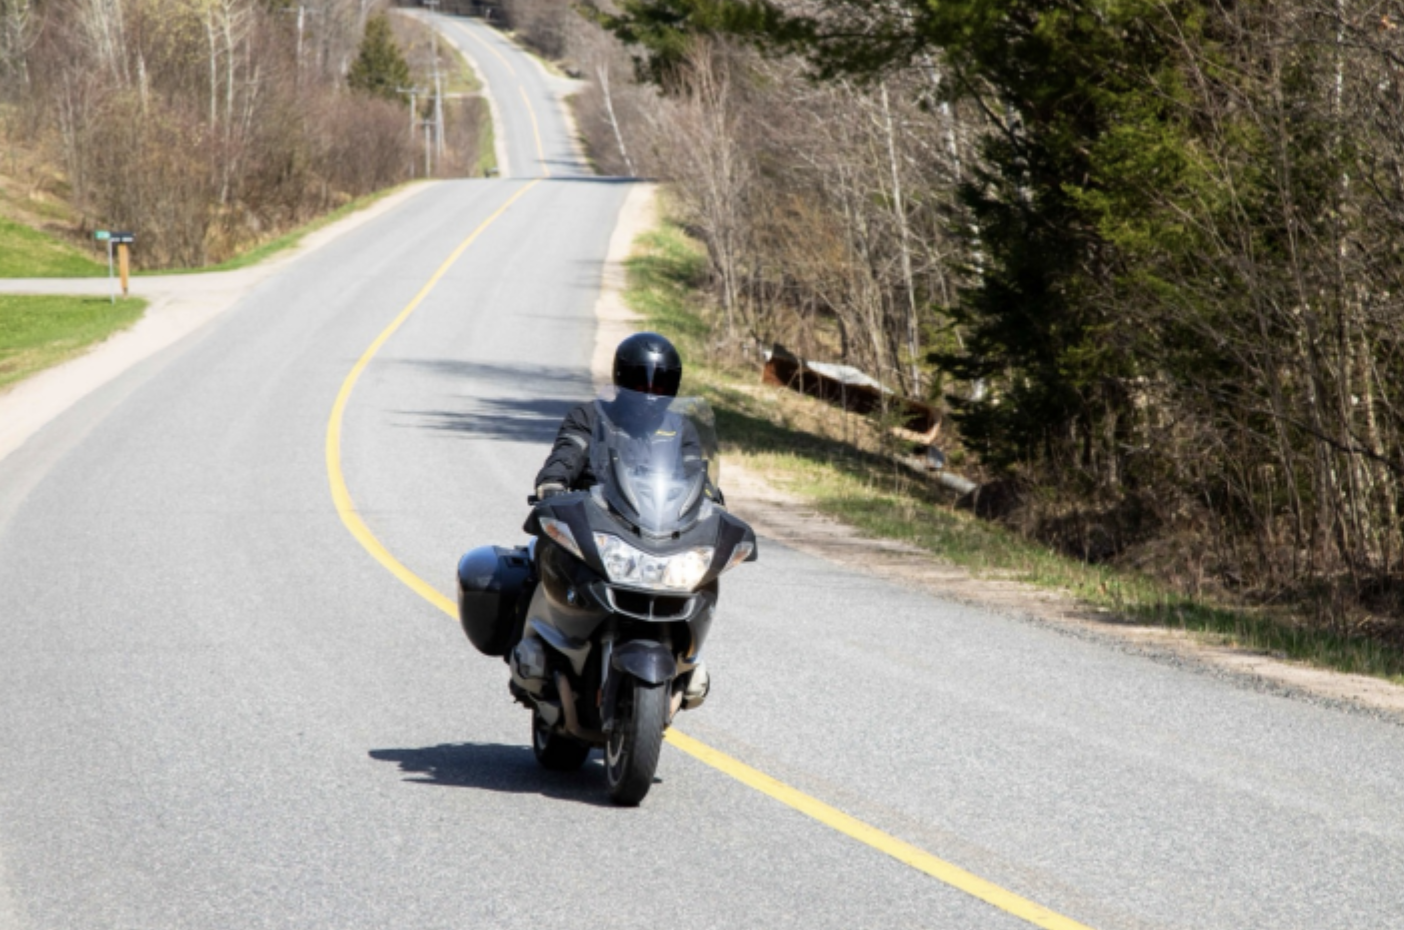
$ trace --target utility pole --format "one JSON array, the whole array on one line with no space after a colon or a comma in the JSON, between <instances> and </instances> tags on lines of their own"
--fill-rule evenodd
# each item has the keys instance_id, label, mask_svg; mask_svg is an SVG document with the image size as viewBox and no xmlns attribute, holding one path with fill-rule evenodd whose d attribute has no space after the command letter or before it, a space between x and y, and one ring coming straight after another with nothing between
<instances>
[{"instance_id":1,"label":"utility pole","mask_svg":"<svg viewBox=\"0 0 1404 930\"><path fill-rule=\"evenodd\" d=\"M428 92L425 88L414 86L410 87L397 87L395 92L408 95L409 105L409 138L412 145L416 140L417 131L421 125L417 109L417 102L418 96ZM429 177L428 132L429 121L424 122L426 137L426 161L425 176Z\"/></svg>"},{"instance_id":2,"label":"utility pole","mask_svg":"<svg viewBox=\"0 0 1404 930\"><path fill-rule=\"evenodd\" d=\"M428 178L432 177L432 157L433 149L431 145L431 130L434 124L432 120L426 120L423 122L424 132L425 156L425 177Z\"/></svg>"},{"instance_id":3,"label":"utility pole","mask_svg":"<svg viewBox=\"0 0 1404 930\"><path fill-rule=\"evenodd\" d=\"M437 49L437 27L431 18L430 24L431 34L431 49L435 99L434 106L434 118L435 152L438 158L442 161L443 153L444 122L443 115L441 78L439 67L439 59ZM423 0L424 6L436 14L442 0Z\"/></svg>"},{"instance_id":4,"label":"utility pole","mask_svg":"<svg viewBox=\"0 0 1404 930\"><path fill-rule=\"evenodd\" d=\"M444 148L444 124L443 101L441 89L441 79L436 67L434 76L435 84L435 103L434 112L435 134L435 149L437 157L442 160Z\"/></svg>"},{"instance_id":5,"label":"utility pole","mask_svg":"<svg viewBox=\"0 0 1404 930\"><path fill-rule=\"evenodd\" d=\"M435 133L435 148L437 157L442 161L444 146L444 125L443 102L441 87L441 76L436 65L434 74L435 88L435 106L434 111Z\"/></svg>"}]
</instances>

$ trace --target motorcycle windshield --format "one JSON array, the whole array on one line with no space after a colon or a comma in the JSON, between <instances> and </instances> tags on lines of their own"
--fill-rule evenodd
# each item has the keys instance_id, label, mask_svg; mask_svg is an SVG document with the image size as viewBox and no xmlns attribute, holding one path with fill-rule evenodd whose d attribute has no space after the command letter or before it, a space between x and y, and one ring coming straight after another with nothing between
<instances>
[{"instance_id":1,"label":"motorcycle windshield","mask_svg":"<svg viewBox=\"0 0 1404 930\"><path fill-rule=\"evenodd\" d=\"M646 534L659 538L691 528L719 477L716 470L717 446L712 410L702 398L669 398L612 388L596 400L597 420L591 451L591 467L609 505Z\"/></svg>"}]
</instances>

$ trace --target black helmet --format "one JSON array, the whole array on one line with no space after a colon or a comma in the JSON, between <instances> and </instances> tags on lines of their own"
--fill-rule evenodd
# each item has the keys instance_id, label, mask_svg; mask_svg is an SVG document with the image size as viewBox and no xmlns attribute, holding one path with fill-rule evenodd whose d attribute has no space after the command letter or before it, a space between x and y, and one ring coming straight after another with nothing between
<instances>
[{"instance_id":1,"label":"black helmet","mask_svg":"<svg viewBox=\"0 0 1404 930\"><path fill-rule=\"evenodd\" d=\"M682 374L682 364L679 354L667 339L655 333L645 332L630 336L620 343L614 356L613 381L616 387L643 393L672 397L677 395Z\"/></svg>"}]
</instances>

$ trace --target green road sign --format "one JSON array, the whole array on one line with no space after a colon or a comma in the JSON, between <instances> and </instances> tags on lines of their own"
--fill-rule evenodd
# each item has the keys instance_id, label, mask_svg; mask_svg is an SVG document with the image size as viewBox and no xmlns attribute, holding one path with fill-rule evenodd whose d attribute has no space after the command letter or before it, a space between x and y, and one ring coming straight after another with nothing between
<instances>
[{"instance_id":1,"label":"green road sign","mask_svg":"<svg viewBox=\"0 0 1404 930\"><path fill-rule=\"evenodd\" d=\"M107 241L111 236L111 232L104 230L100 230L94 232L95 239L99 241Z\"/></svg>"}]
</instances>

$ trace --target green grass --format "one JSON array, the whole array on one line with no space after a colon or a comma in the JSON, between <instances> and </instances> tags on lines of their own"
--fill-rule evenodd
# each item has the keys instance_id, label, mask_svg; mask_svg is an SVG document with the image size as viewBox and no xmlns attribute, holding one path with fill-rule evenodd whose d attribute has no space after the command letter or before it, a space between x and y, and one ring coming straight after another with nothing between
<instances>
[{"instance_id":1,"label":"green grass","mask_svg":"<svg viewBox=\"0 0 1404 930\"><path fill-rule=\"evenodd\" d=\"M355 199L283 235L250 249L216 265L193 268L184 268L143 271L142 276L177 275L236 270L256 264L297 245L308 235L365 208L402 189L410 182L406 182Z\"/></svg>"},{"instance_id":2,"label":"green grass","mask_svg":"<svg viewBox=\"0 0 1404 930\"><path fill-rule=\"evenodd\" d=\"M484 106L482 110L483 114L479 135L479 155L476 167L476 175L484 178L491 177L498 169L495 146L495 129L491 114L490 107Z\"/></svg>"},{"instance_id":3,"label":"green grass","mask_svg":"<svg viewBox=\"0 0 1404 930\"><path fill-rule=\"evenodd\" d=\"M0 278L59 277L95 277L107 274L106 264L84 255L81 251L40 231L4 218L0 218Z\"/></svg>"},{"instance_id":4,"label":"green grass","mask_svg":"<svg viewBox=\"0 0 1404 930\"><path fill-rule=\"evenodd\" d=\"M483 84L467 58L452 43L441 37L439 45L441 50L446 50L456 64L447 79L444 88L445 94L483 94ZM490 177L498 168L494 140L494 129L490 108L484 96L481 123L479 130L479 155L473 172L480 177Z\"/></svg>"},{"instance_id":5,"label":"green grass","mask_svg":"<svg viewBox=\"0 0 1404 930\"><path fill-rule=\"evenodd\" d=\"M122 299L113 304L107 298L85 297L0 295L0 389L30 375L75 356L91 345L132 324L142 315L147 303L137 298Z\"/></svg>"},{"instance_id":6,"label":"green grass","mask_svg":"<svg viewBox=\"0 0 1404 930\"><path fill-rule=\"evenodd\" d=\"M1214 641L1347 672L1373 675L1404 683L1404 654L1368 639L1348 637L1317 628L1284 611L1261 610L1188 597L1148 576L1107 566L1086 564L953 507L950 496L884 458L802 428L804 409L821 403L789 392L772 397L756 389L757 373L693 363L704 358L711 329L699 308L706 306L701 290L706 257L677 227L668 226L640 237L629 265L628 303L652 328L673 338L689 363L683 391L705 396L714 407L724 450L781 488L807 500L816 509L873 536L905 541L978 575L991 575L1067 592L1090 606L1106 611L1107 621L1157 625L1192 631Z\"/></svg>"},{"instance_id":7,"label":"green grass","mask_svg":"<svg viewBox=\"0 0 1404 930\"><path fill-rule=\"evenodd\" d=\"M81 252L32 228L0 218L0 278L55 277L99 277L108 274L107 265L84 256ZM176 275L235 270L254 265L297 245L308 235L373 204L406 186L402 184L357 198L291 231L213 266L140 271L141 276Z\"/></svg>"},{"instance_id":8,"label":"green grass","mask_svg":"<svg viewBox=\"0 0 1404 930\"><path fill-rule=\"evenodd\" d=\"M476 94L482 91L482 83L466 57L450 42L441 37L439 43L439 48L447 52L457 67L450 68L444 79L444 93L463 93Z\"/></svg>"}]
</instances>

